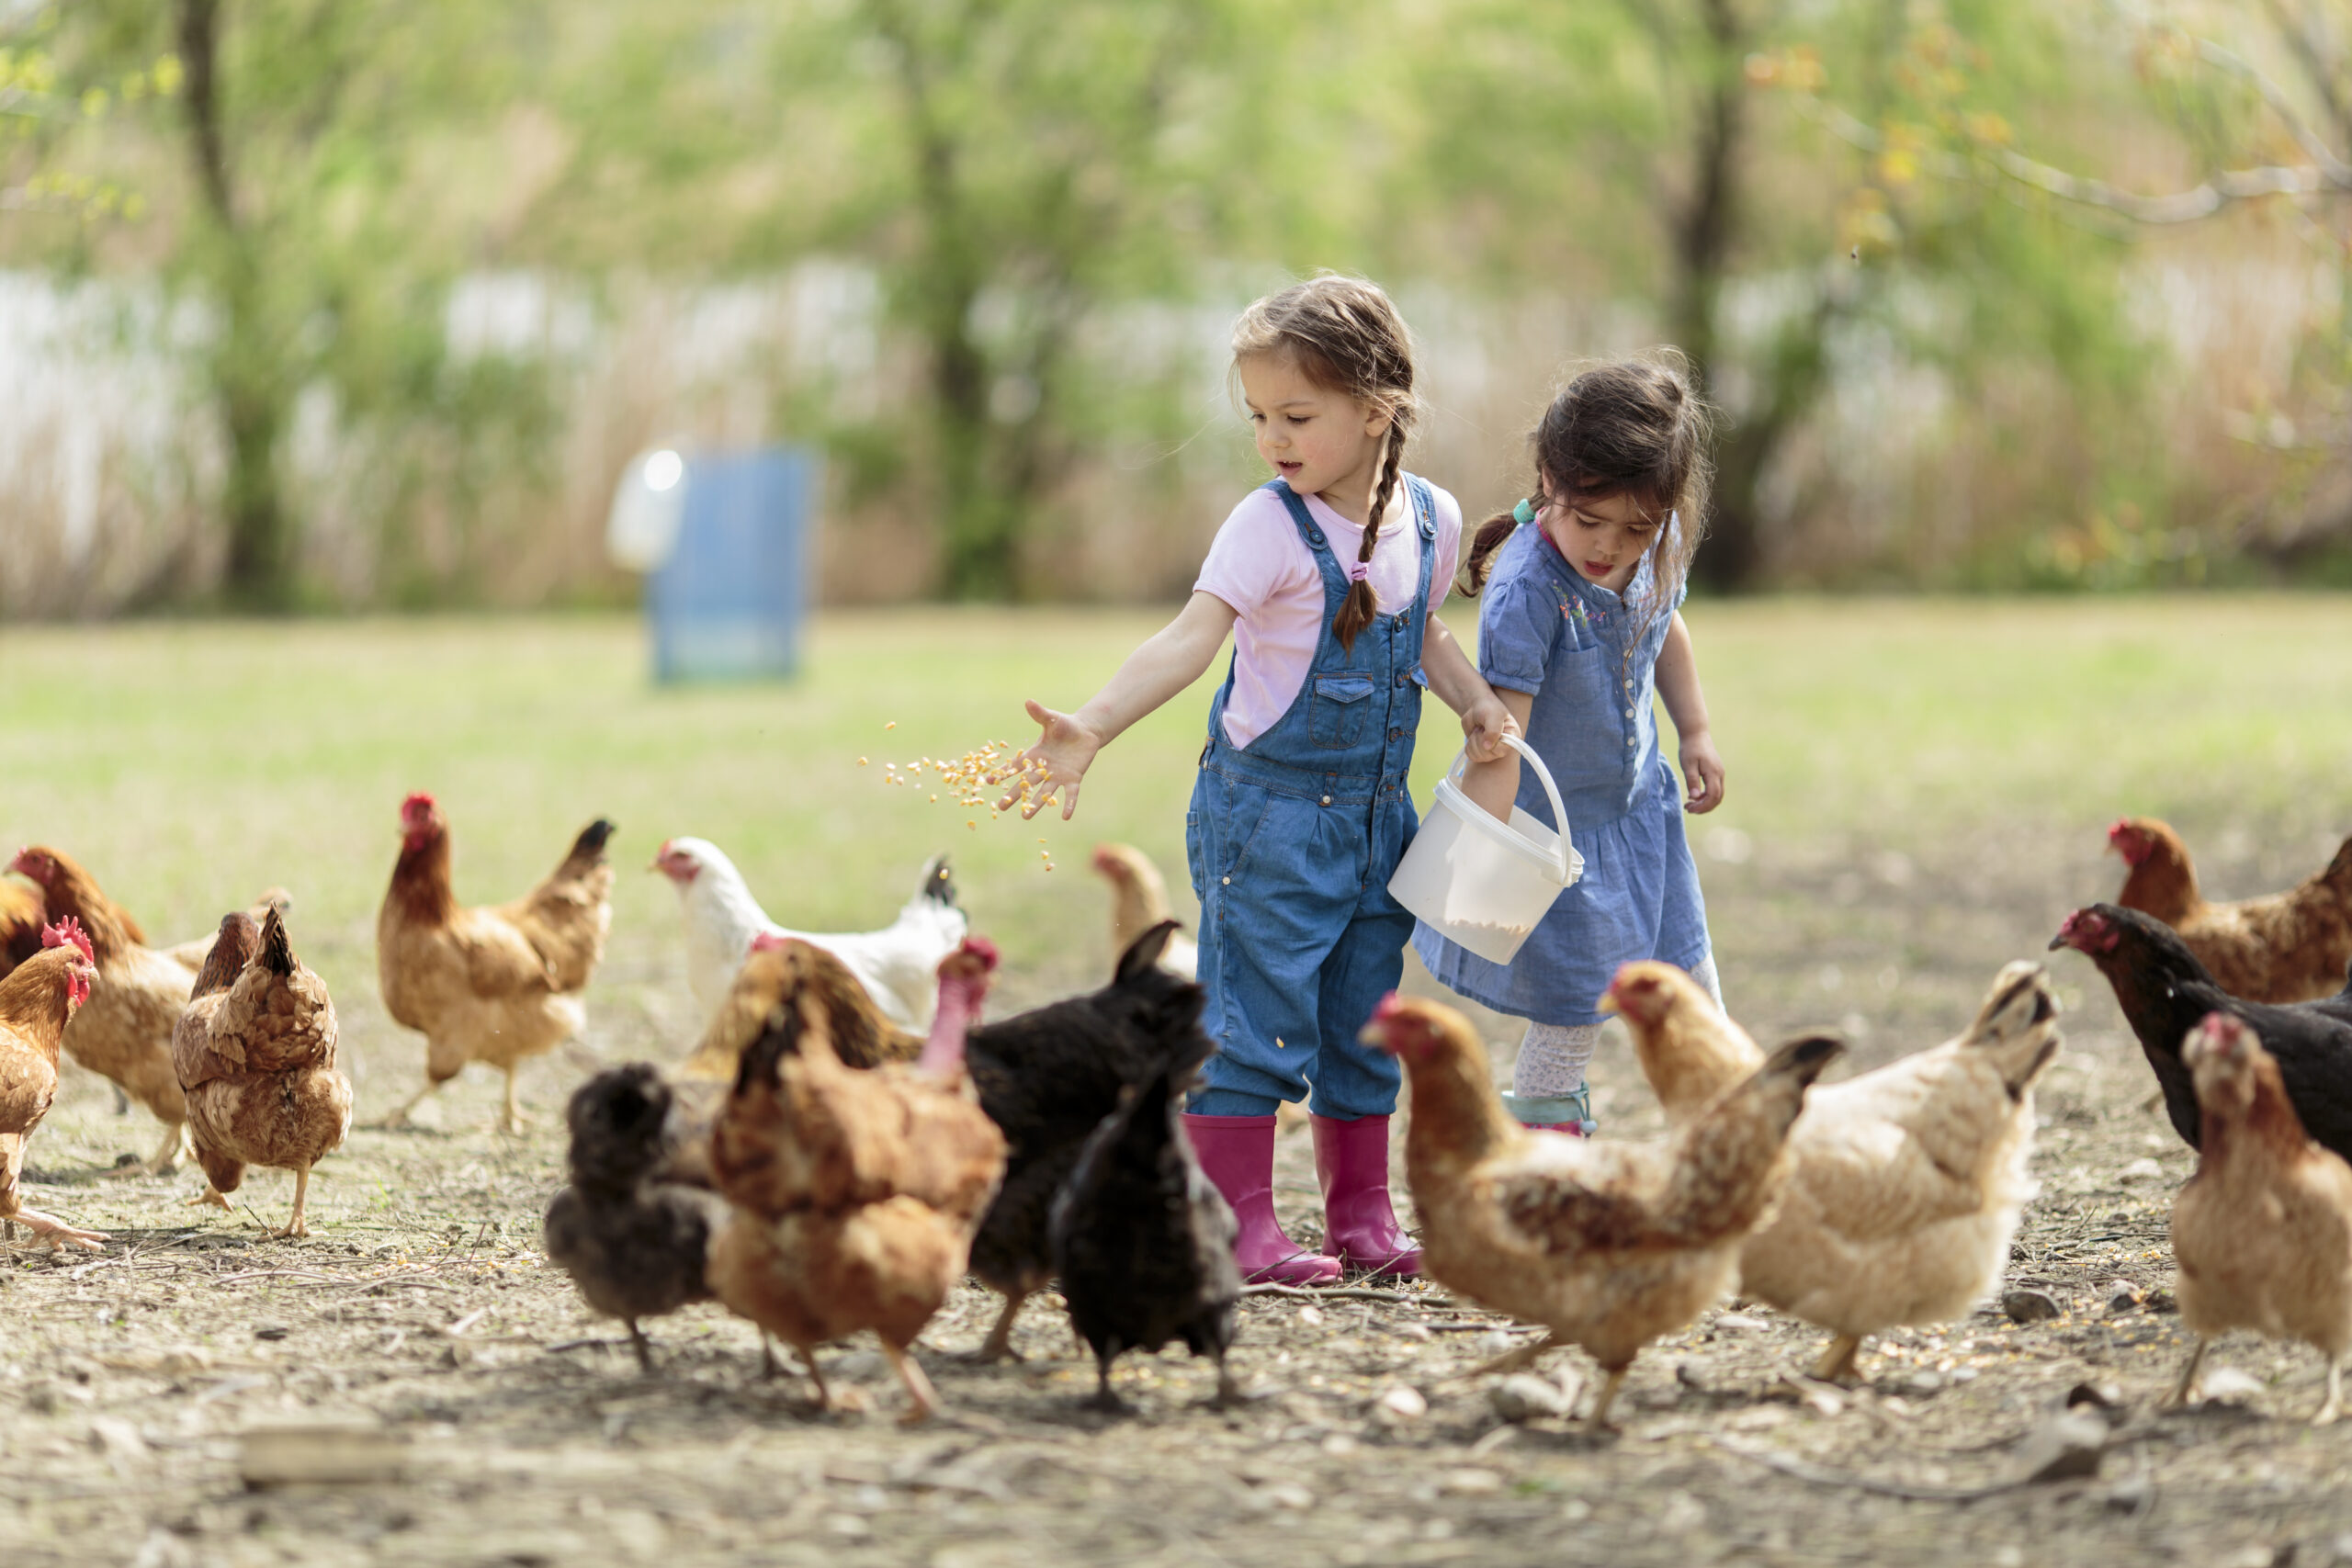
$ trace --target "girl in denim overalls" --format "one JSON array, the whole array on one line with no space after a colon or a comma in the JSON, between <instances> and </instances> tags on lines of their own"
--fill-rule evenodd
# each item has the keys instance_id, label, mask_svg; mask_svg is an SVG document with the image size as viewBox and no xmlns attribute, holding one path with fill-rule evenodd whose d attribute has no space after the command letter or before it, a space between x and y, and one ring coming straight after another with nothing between
<instances>
[{"instance_id":1,"label":"girl in denim overalls","mask_svg":"<svg viewBox=\"0 0 2352 1568\"><path fill-rule=\"evenodd\" d=\"M1060 791L1067 819L1086 768L1100 747L1199 678L1231 630L1237 646L1227 682L1214 701L1186 830L1190 874L1202 907L1197 977L1208 996L1202 1023L1219 1045L1185 1120L1194 1148L1240 1222L1236 1254L1246 1275L1295 1284L1329 1282L1347 1266L1399 1277L1419 1272L1419 1254L1396 1223L1388 1192L1388 1122L1399 1089L1396 1063L1356 1040L1380 998L1397 985L1414 921L1385 888L1418 825L1408 787L1423 682L1460 715L1474 759L1508 754L1498 737L1512 727L1503 705L1431 612L1453 572L1461 524L1453 500L1400 468L1415 407L1409 338L1385 293L1363 281L1327 276L1258 301L1235 327L1234 367L1262 456L1278 476L1241 503L1220 531L1190 603L1075 715L1027 705L1044 737L1022 757L1033 814ZM1271 1193L1276 1106L1310 1094L1315 1150L1325 1205L1325 1252L1305 1252L1279 1229Z\"/></svg>"},{"instance_id":2,"label":"girl in denim overalls","mask_svg":"<svg viewBox=\"0 0 2352 1568\"><path fill-rule=\"evenodd\" d=\"M1482 526L1469 554L1464 591L1489 589L1480 620L1480 667L1555 779L1585 869L1579 881L1563 892L1510 965L1494 964L1421 926L1414 943L1436 978L1464 996L1529 1021L1505 1104L1522 1123L1589 1134L1593 1126L1584 1073L1600 1032L1599 1004L1620 964L1655 958L1688 969L1721 1004L1702 894L1680 816L1712 810L1723 798L1724 769L1712 741L1689 633L1679 613L1709 480L1708 417L1678 353L1588 369L1552 402L1534 435L1537 494ZM1521 777L1517 753L1467 770L1464 793L1499 817L1516 804L1550 826L1550 806L1536 779ZM1657 745L1653 691L1676 724L1688 803Z\"/></svg>"}]
</instances>

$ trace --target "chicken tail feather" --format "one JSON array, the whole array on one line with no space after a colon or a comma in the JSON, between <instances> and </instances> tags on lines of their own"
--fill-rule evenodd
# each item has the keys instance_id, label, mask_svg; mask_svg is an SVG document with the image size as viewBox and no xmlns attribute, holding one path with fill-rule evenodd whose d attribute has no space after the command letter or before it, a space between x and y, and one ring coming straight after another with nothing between
<instances>
[{"instance_id":1,"label":"chicken tail feather","mask_svg":"<svg viewBox=\"0 0 2352 1568\"><path fill-rule=\"evenodd\" d=\"M297 964L278 907L272 905L268 909L260 932L260 959L271 972L282 978L291 978Z\"/></svg>"}]
</instances>

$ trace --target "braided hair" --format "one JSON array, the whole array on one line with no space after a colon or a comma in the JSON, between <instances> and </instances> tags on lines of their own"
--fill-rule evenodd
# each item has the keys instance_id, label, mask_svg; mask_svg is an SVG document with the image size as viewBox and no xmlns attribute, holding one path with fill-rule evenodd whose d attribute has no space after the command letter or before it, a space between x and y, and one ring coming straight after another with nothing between
<instances>
[{"instance_id":1,"label":"braided hair","mask_svg":"<svg viewBox=\"0 0 2352 1568\"><path fill-rule=\"evenodd\" d=\"M1631 497L1646 514L1664 517L1652 551L1652 592L1634 613L1644 630L1678 597L1701 538L1713 474L1711 449L1715 418L1695 386L1695 374L1682 352L1667 346L1630 359L1587 366L1554 398L1530 438L1537 472L1532 504L1596 501L1621 494ZM1484 587L1493 556L1523 522L1520 513L1505 511L1482 524L1464 555L1460 587L1473 597Z\"/></svg>"},{"instance_id":2,"label":"braided hair","mask_svg":"<svg viewBox=\"0 0 2352 1568\"><path fill-rule=\"evenodd\" d=\"M1235 362L1263 355L1283 355L1313 384L1354 399L1369 413L1387 416L1378 473L1350 588L1332 628L1350 652L1355 637L1376 615L1376 601L1367 577L1385 513L1401 481L1403 451L1417 412L1410 334L1385 291L1366 280L1326 274L1261 299L1247 309L1235 326L1231 345Z\"/></svg>"}]
</instances>

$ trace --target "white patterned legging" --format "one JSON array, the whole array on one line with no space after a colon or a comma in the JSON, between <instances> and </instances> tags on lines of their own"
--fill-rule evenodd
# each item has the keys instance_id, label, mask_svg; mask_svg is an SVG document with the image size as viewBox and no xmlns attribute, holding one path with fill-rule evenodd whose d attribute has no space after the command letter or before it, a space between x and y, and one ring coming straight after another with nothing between
<instances>
[{"instance_id":1,"label":"white patterned legging","mask_svg":"<svg viewBox=\"0 0 2352 1568\"><path fill-rule=\"evenodd\" d=\"M1600 1025L1559 1026L1531 1021L1518 1053L1511 1094L1523 1099L1547 1099L1576 1094L1585 1087L1587 1068L1600 1032ZM1690 973L1705 989L1720 1009L1723 1005L1717 968L1712 954Z\"/></svg>"}]
</instances>

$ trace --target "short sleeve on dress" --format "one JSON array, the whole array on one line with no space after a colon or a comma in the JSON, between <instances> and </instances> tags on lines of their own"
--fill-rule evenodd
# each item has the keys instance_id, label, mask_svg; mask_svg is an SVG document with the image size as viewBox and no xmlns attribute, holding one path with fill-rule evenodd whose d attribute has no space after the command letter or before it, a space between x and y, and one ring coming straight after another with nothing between
<instances>
[{"instance_id":1,"label":"short sleeve on dress","mask_svg":"<svg viewBox=\"0 0 2352 1568\"><path fill-rule=\"evenodd\" d=\"M1558 597L1539 573L1518 573L1493 582L1480 617L1479 663L1482 675L1494 686L1533 694L1541 690L1565 622Z\"/></svg>"}]
</instances>

